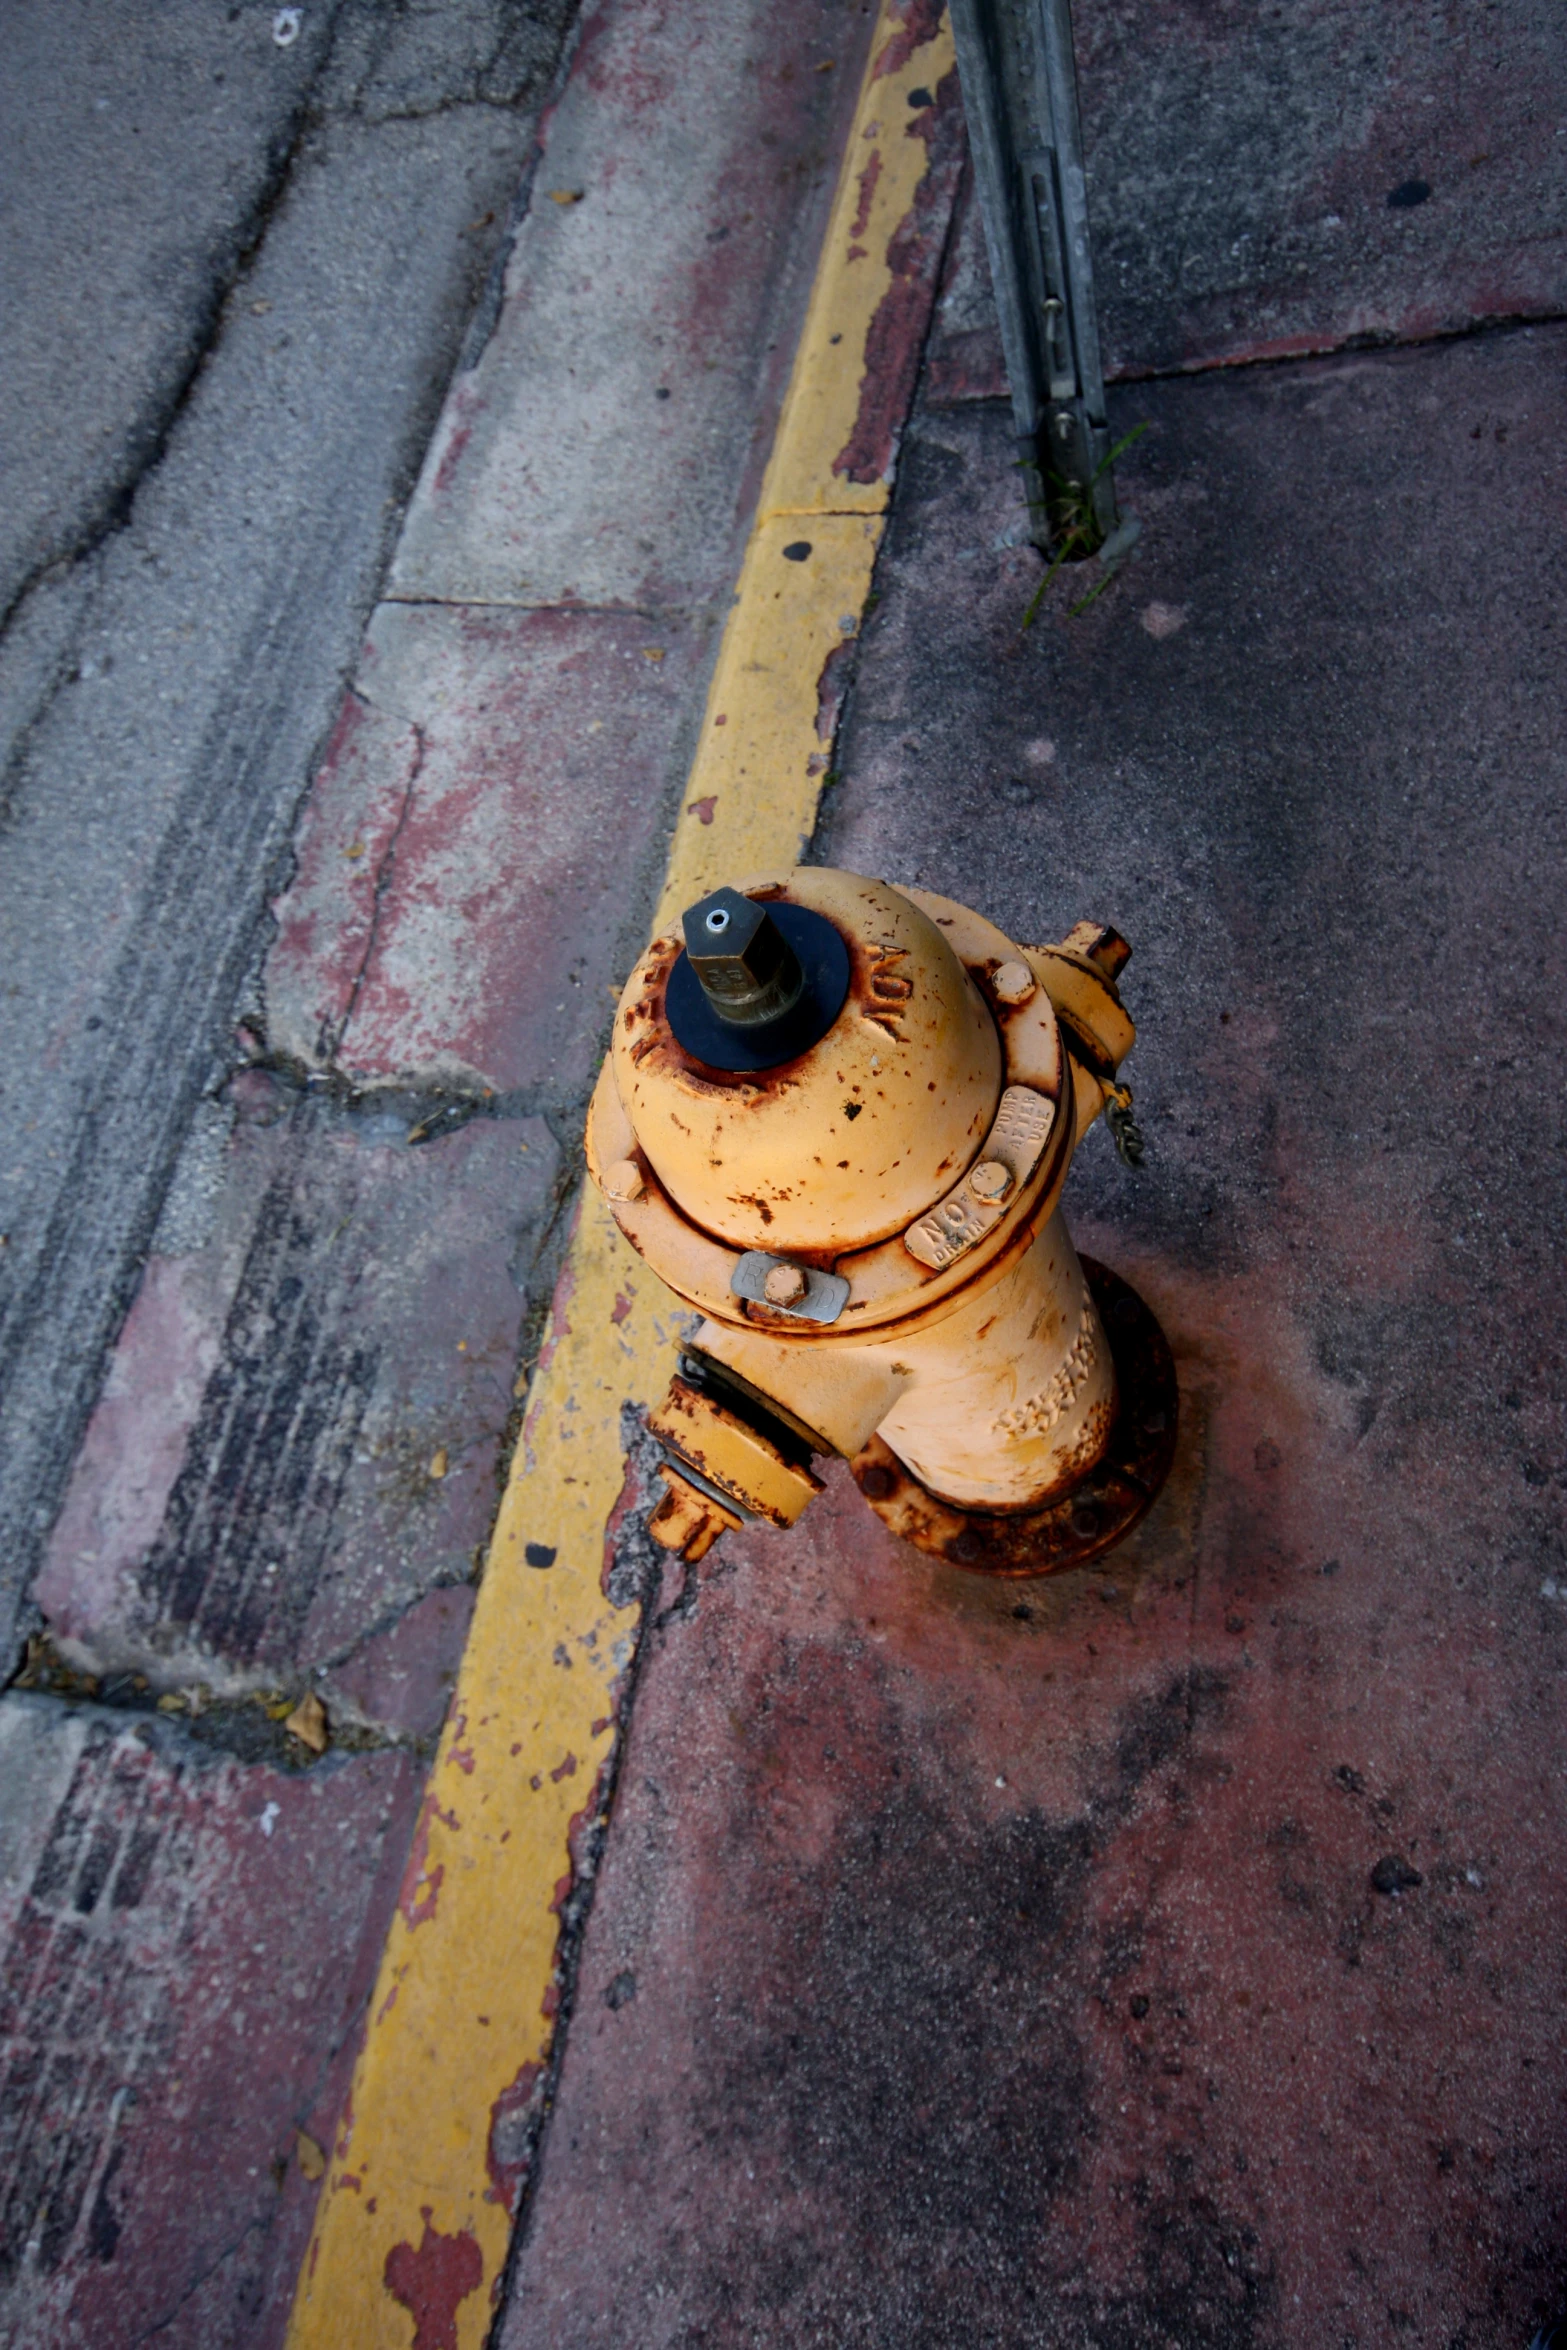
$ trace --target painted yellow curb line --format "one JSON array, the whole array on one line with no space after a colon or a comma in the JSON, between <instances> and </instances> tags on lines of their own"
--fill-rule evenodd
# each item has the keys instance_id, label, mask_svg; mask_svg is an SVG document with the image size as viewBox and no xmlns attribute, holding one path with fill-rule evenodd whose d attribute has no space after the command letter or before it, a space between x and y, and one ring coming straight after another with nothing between
<instances>
[{"instance_id":1,"label":"painted yellow curb line","mask_svg":"<svg viewBox=\"0 0 1567 2350\"><path fill-rule=\"evenodd\" d=\"M603 1590L607 1526L623 1487L622 1405L651 1403L667 1378L680 1308L622 1240L591 1188L581 1207L479 1594L448 1725L439 1749L292 2311L288 2350L414 2350L417 2342L481 2350L502 2276L519 2182L515 2157L553 2042L560 1902L574 1875L573 1840L596 1823L615 1736L618 1687L634 1652L636 1608L614 1606ZM796 863L811 833L829 746L817 732L822 677L829 655L859 628L890 485L848 482L833 469L855 430L871 326L894 278L887 250L912 209L929 161L925 141L908 135L910 91L936 87L954 62L946 24L921 41L915 0L883 0L825 244L671 851L658 925L718 882Z\"/></svg>"}]
</instances>

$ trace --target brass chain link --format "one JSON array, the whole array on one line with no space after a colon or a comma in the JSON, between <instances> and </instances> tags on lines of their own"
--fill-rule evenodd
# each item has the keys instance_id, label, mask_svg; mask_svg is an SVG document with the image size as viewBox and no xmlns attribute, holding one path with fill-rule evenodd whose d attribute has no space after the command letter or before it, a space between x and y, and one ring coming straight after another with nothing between
<instances>
[{"instance_id":1,"label":"brass chain link","mask_svg":"<svg viewBox=\"0 0 1567 2350\"><path fill-rule=\"evenodd\" d=\"M1105 1119L1119 1156L1129 1168L1138 1169L1144 1162L1145 1148L1143 1135L1133 1115L1133 1098L1129 1086L1108 1086L1105 1105Z\"/></svg>"}]
</instances>

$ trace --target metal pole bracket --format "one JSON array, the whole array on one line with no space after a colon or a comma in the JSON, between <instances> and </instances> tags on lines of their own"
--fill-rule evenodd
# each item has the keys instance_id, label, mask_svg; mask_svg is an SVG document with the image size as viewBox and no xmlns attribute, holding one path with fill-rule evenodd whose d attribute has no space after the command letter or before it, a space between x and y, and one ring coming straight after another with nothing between
<instances>
[{"instance_id":1,"label":"metal pole bracket","mask_svg":"<svg viewBox=\"0 0 1567 2350\"><path fill-rule=\"evenodd\" d=\"M1090 556L1118 524L1093 282L1069 0L949 0L961 83L1012 400L1025 492L1037 543L1073 558Z\"/></svg>"}]
</instances>

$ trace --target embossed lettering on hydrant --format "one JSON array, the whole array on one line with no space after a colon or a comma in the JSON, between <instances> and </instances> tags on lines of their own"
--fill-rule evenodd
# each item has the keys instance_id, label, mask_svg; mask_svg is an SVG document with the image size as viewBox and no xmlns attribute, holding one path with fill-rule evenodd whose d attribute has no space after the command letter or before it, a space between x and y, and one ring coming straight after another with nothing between
<instances>
[{"instance_id":1,"label":"embossed lettering on hydrant","mask_svg":"<svg viewBox=\"0 0 1567 2350\"><path fill-rule=\"evenodd\" d=\"M1050 1135L1054 1116L1054 1102L1025 1085L1005 1088L993 1125L976 1162L976 1171L1001 1166L1012 1180L1003 1188L993 1183L987 1188L975 1186L973 1170L947 1197L907 1230L904 1243L912 1256L934 1270L944 1269L995 1226L1018 1191L1032 1173Z\"/></svg>"},{"instance_id":2,"label":"embossed lettering on hydrant","mask_svg":"<svg viewBox=\"0 0 1567 2350\"><path fill-rule=\"evenodd\" d=\"M985 1153L1005 1157L1020 1182L1031 1169L1050 1132L1053 1119L1053 1104L1047 1097L1023 1086L1009 1086L1004 1090ZM1026 1155L1026 1166L1020 1163Z\"/></svg>"},{"instance_id":3,"label":"embossed lettering on hydrant","mask_svg":"<svg viewBox=\"0 0 1567 2350\"><path fill-rule=\"evenodd\" d=\"M865 1008L863 1017L883 1029L895 1042L904 1042L903 1031L897 1021L913 992L912 980L894 968L896 961L908 959L908 949L894 940L881 939L874 944L869 991L875 1002Z\"/></svg>"},{"instance_id":4,"label":"embossed lettering on hydrant","mask_svg":"<svg viewBox=\"0 0 1567 2350\"><path fill-rule=\"evenodd\" d=\"M1062 1364L1046 1386L1020 1404L1000 1415L994 1425L998 1434L1019 1437L1045 1432L1054 1427L1076 1399L1087 1379L1096 1355L1093 1332L1094 1318L1090 1304L1084 1303L1075 1340Z\"/></svg>"}]
</instances>

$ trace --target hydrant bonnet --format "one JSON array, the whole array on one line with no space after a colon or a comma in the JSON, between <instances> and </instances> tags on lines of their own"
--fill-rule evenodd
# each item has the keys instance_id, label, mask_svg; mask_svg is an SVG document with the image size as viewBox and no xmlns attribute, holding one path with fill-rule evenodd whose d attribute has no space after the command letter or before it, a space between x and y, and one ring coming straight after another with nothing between
<instances>
[{"instance_id":1,"label":"hydrant bonnet","mask_svg":"<svg viewBox=\"0 0 1567 2350\"><path fill-rule=\"evenodd\" d=\"M942 1198L975 1157L994 1117L1002 1088L1002 1054L990 1010L935 921L886 883L804 867L783 882L751 884L742 902L766 908L809 970L814 938L827 932L846 976L832 1024L787 1059L720 1060L741 1027L689 1048L691 999L704 997L687 949L671 937L654 942L628 983L614 1029L613 1078L639 1144L668 1195L694 1224L741 1249L800 1251L823 1261L895 1235ZM709 1011L710 1032L725 1026Z\"/></svg>"}]
</instances>

